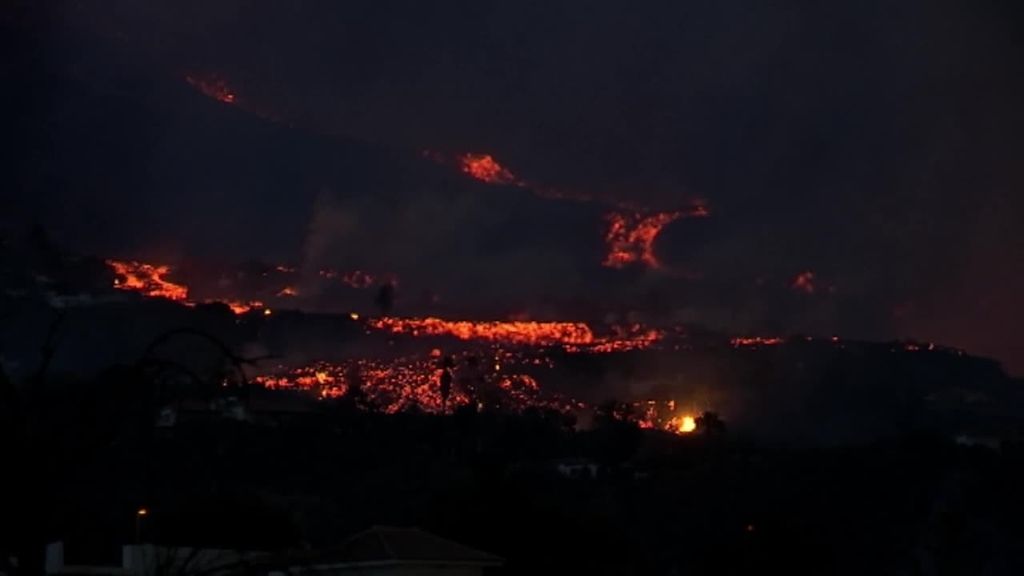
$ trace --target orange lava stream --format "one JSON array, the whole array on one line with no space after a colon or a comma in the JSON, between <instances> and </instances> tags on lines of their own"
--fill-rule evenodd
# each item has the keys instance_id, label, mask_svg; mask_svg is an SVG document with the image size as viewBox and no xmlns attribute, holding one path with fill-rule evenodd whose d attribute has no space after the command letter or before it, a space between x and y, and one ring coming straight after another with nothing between
<instances>
[{"instance_id":1,"label":"orange lava stream","mask_svg":"<svg viewBox=\"0 0 1024 576\"><path fill-rule=\"evenodd\" d=\"M194 306L198 303L188 298L189 287L172 282L163 277L171 272L170 266L149 264L135 261L106 260L107 265L111 267L115 274L113 285L115 289L137 292L147 297L158 298L164 298L178 302L188 306ZM224 303L236 314L243 314L255 309L263 309L265 314L269 313L269 309L264 307L262 302L254 300L250 301L235 300L215 301Z\"/></svg>"},{"instance_id":2,"label":"orange lava stream","mask_svg":"<svg viewBox=\"0 0 1024 576\"><path fill-rule=\"evenodd\" d=\"M490 154L462 154L458 159L461 171L477 180L490 184L509 185L526 185L513 174L509 170L502 166Z\"/></svg>"},{"instance_id":3,"label":"orange lava stream","mask_svg":"<svg viewBox=\"0 0 1024 576\"><path fill-rule=\"evenodd\" d=\"M369 326L397 334L408 334L414 336L450 336L463 340L477 340L520 345L553 345L557 344L588 345L595 342L595 338L590 328L585 323L573 322L497 321L453 321L430 317L425 318L387 318L371 319L367 321Z\"/></svg>"},{"instance_id":4,"label":"orange lava stream","mask_svg":"<svg viewBox=\"0 0 1024 576\"><path fill-rule=\"evenodd\" d=\"M641 263L651 268L660 268L660 263L654 253L654 241L666 225L676 220L682 215L678 212L668 212L645 216L635 213L612 212L606 216L609 226L605 238L609 251L603 263L605 267L622 268L633 263Z\"/></svg>"},{"instance_id":5,"label":"orange lava stream","mask_svg":"<svg viewBox=\"0 0 1024 576\"><path fill-rule=\"evenodd\" d=\"M188 287L165 279L164 276L170 273L170 267L166 265L155 265L132 261L106 260L107 265L111 267L115 274L114 287L118 289L138 292L146 296L165 298L176 301L186 301L188 296Z\"/></svg>"},{"instance_id":6,"label":"orange lava stream","mask_svg":"<svg viewBox=\"0 0 1024 576\"><path fill-rule=\"evenodd\" d=\"M735 337L730 340L730 344L735 348L752 347L773 346L782 344L786 341L780 337Z\"/></svg>"}]
</instances>

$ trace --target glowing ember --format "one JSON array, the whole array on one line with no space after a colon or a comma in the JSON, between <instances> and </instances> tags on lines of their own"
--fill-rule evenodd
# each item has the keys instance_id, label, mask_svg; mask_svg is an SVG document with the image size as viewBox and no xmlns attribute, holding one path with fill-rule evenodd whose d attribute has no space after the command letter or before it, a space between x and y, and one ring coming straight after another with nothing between
<instances>
[{"instance_id":1,"label":"glowing ember","mask_svg":"<svg viewBox=\"0 0 1024 576\"><path fill-rule=\"evenodd\" d=\"M277 292L276 296L281 297L291 297L298 296L299 292L297 288L292 286L286 286L278 292Z\"/></svg>"},{"instance_id":2,"label":"glowing ember","mask_svg":"<svg viewBox=\"0 0 1024 576\"><path fill-rule=\"evenodd\" d=\"M813 272L806 271L797 275L791 283L791 287L794 291L801 292L805 294L814 294L815 290L815 283L814 285L815 276Z\"/></svg>"},{"instance_id":3,"label":"glowing ember","mask_svg":"<svg viewBox=\"0 0 1024 576\"><path fill-rule=\"evenodd\" d=\"M253 382L270 389L291 389L308 390L320 398L338 398L348 396L367 409L389 413L413 409L434 413L449 413L461 406L472 405L516 411L531 407L567 410L573 404L560 396L543 394L537 381L529 374L492 370L488 367L499 361L509 363L514 360L505 352L498 349L485 352L463 353L443 358L431 354L387 360L371 359L352 359L334 363L321 362L314 365L257 376Z\"/></svg>"},{"instance_id":4,"label":"glowing ember","mask_svg":"<svg viewBox=\"0 0 1024 576\"><path fill-rule=\"evenodd\" d=\"M170 267L166 265L155 265L132 261L107 260L106 262L113 270L115 274L114 287L118 289L138 292L146 296L165 298L177 301L186 301L188 294L188 287L168 281L163 277L170 273Z\"/></svg>"},{"instance_id":5,"label":"glowing ember","mask_svg":"<svg viewBox=\"0 0 1024 576\"><path fill-rule=\"evenodd\" d=\"M339 280L344 284L353 288L362 289L384 284L397 284L397 278L393 275L375 275L359 270L347 272L340 272L326 269L319 271L319 275L324 278L332 280Z\"/></svg>"},{"instance_id":6,"label":"glowing ember","mask_svg":"<svg viewBox=\"0 0 1024 576\"><path fill-rule=\"evenodd\" d=\"M735 337L730 340L731 345L736 348L749 347L774 346L779 345L784 343L784 339L780 337Z\"/></svg>"},{"instance_id":7,"label":"glowing ember","mask_svg":"<svg viewBox=\"0 0 1024 576\"><path fill-rule=\"evenodd\" d=\"M606 217L609 227L605 237L608 249L608 253L603 263L604 267L621 268L634 263L640 263L651 268L659 268L660 264L654 253L654 241L665 226L683 215L679 212L668 212L645 216L637 213L611 212Z\"/></svg>"},{"instance_id":8,"label":"glowing ember","mask_svg":"<svg viewBox=\"0 0 1024 576\"><path fill-rule=\"evenodd\" d=\"M562 346L567 352L582 353L611 353L648 348L662 339L663 335L660 331L646 328L640 325L633 325L626 328L617 327L607 336L595 336L593 331L587 324L579 322L493 321L444 320L437 318L380 318L367 320L367 325L373 328L416 337L453 337L461 340L490 342L514 346Z\"/></svg>"},{"instance_id":9,"label":"glowing ember","mask_svg":"<svg viewBox=\"0 0 1024 576\"><path fill-rule=\"evenodd\" d=\"M409 334L415 336L450 336L463 340L476 340L525 345L548 345L561 344L588 345L595 341L594 335L585 323L561 322L506 321L451 321L430 317L425 318L388 318L372 319L367 322L371 327L389 331L396 334Z\"/></svg>"},{"instance_id":10,"label":"glowing ember","mask_svg":"<svg viewBox=\"0 0 1024 576\"><path fill-rule=\"evenodd\" d=\"M230 88L223 79L212 75L208 76L188 75L184 78L189 84L206 96L226 104L234 104L236 101L236 95Z\"/></svg>"},{"instance_id":11,"label":"glowing ember","mask_svg":"<svg viewBox=\"0 0 1024 576\"><path fill-rule=\"evenodd\" d=\"M464 154L458 158L461 170L475 179L491 184L510 185L524 185L509 170L501 166L490 154Z\"/></svg>"}]
</instances>

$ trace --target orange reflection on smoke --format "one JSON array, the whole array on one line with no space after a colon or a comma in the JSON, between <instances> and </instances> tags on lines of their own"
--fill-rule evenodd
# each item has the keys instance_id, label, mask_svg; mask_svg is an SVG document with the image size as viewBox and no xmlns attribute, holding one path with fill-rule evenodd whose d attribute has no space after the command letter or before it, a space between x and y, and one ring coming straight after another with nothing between
<instances>
[{"instance_id":1,"label":"orange reflection on smoke","mask_svg":"<svg viewBox=\"0 0 1024 576\"><path fill-rule=\"evenodd\" d=\"M795 276L791 284L791 288L795 291L807 294L814 294L815 290L815 283L814 285L815 276L813 272L809 271L804 271Z\"/></svg>"},{"instance_id":2,"label":"orange reflection on smoke","mask_svg":"<svg viewBox=\"0 0 1024 576\"><path fill-rule=\"evenodd\" d=\"M192 86L206 96L226 104L234 104L236 101L236 93L230 89L225 80L215 75L186 75L185 80Z\"/></svg>"}]
</instances>

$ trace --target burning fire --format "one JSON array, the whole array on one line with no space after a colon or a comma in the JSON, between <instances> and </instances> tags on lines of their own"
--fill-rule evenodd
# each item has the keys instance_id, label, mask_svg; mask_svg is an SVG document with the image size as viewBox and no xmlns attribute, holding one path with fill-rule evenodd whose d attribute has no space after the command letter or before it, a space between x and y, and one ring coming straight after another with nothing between
<instances>
[{"instance_id":1,"label":"burning fire","mask_svg":"<svg viewBox=\"0 0 1024 576\"><path fill-rule=\"evenodd\" d=\"M166 265L155 265L132 261L107 260L106 262L115 272L114 287L118 289L138 292L146 296L165 298L176 301L185 301L188 296L188 287L165 279L164 276L170 274L170 267Z\"/></svg>"},{"instance_id":2,"label":"burning fire","mask_svg":"<svg viewBox=\"0 0 1024 576\"><path fill-rule=\"evenodd\" d=\"M682 415L670 419L668 423L668 430L683 434L690 433L696 430L696 420L694 416L690 415Z\"/></svg>"},{"instance_id":3,"label":"burning fire","mask_svg":"<svg viewBox=\"0 0 1024 576\"><path fill-rule=\"evenodd\" d=\"M804 293L805 294L814 294L815 290L815 274L810 271L805 271L798 274L793 280L790 287L795 291Z\"/></svg>"},{"instance_id":4,"label":"burning fire","mask_svg":"<svg viewBox=\"0 0 1024 576\"><path fill-rule=\"evenodd\" d=\"M236 95L222 78L212 75L206 76L190 75L186 75L185 80L192 86L206 96L226 104L232 104L236 103Z\"/></svg>"},{"instance_id":5,"label":"burning fire","mask_svg":"<svg viewBox=\"0 0 1024 576\"><path fill-rule=\"evenodd\" d=\"M610 414L617 419L635 422L639 428L661 430L677 434L688 434L694 432L697 427L697 418L690 413L677 413L675 400L662 401L656 400L647 400L620 406Z\"/></svg>"}]
</instances>

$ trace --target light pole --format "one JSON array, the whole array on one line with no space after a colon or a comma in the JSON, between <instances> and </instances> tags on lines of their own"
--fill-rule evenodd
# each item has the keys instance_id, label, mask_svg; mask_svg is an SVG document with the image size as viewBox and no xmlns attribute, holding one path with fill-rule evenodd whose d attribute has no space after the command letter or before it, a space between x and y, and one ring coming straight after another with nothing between
<instances>
[{"instance_id":1,"label":"light pole","mask_svg":"<svg viewBox=\"0 0 1024 576\"><path fill-rule=\"evenodd\" d=\"M142 524L144 517L148 515L148 509L144 507L141 507L137 509L135 516L135 536L136 544L141 544L142 530Z\"/></svg>"}]
</instances>

